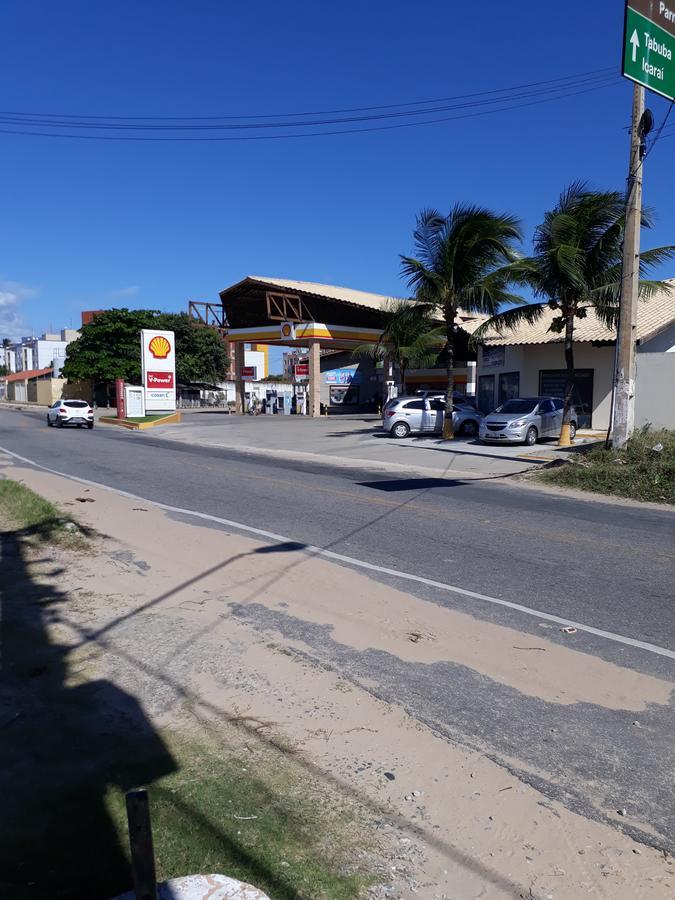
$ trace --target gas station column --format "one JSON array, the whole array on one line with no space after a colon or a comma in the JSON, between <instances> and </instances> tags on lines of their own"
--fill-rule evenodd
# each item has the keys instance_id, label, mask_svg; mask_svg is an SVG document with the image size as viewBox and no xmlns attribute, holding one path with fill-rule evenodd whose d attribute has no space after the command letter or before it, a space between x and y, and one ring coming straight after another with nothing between
<instances>
[{"instance_id":1,"label":"gas station column","mask_svg":"<svg viewBox=\"0 0 675 900\"><path fill-rule=\"evenodd\" d=\"M320 367L320 341L315 341L310 344L309 361L309 404L310 408L309 413L312 418L320 417L321 378Z\"/></svg>"},{"instance_id":2,"label":"gas station column","mask_svg":"<svg viewBox=\"0 0 675 900\"><path fill-rule=\"evenodd\" d=\"M237 342L232 345L234 348L235 404L235 412L242 415L245 411L245 386L242 375L242 371L245 363L245 344L242 342Z\"/></svg>"}]
</instances>

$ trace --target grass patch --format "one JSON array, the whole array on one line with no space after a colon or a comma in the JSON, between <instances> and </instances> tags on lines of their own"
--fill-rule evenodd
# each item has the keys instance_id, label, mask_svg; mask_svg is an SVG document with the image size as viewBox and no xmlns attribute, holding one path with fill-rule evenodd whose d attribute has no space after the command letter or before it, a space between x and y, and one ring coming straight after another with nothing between
<instances>
[{"instance_id":1,"label":"grass patch","mask_svg":"<svg viewBox=\"0 0 675 900\"><path fill-rule=\"evenodd\" d=\"M168 417L168 415L174 415L174 413L166 414L167 415L162 414L146 415L141 417L127 418L123 419L122 421L133 423L139 423L154 422Z\"/></svg>"},{"instance_id":2,"label":"grass patch","mask_svg":"<svg viewBox=\"0 0 675 900\"><path fill-rule=\"evenodd\" d=\"M67 544L74 549L83 542L83 532L81 527L60 512L56 506L22 484L3 477L0 481L0 523L6 527L9 526L37 540L53 541Z\"/></svg>"},{"instance_id":3,"label":"grass patch","mask_svg":"<svg viewBox=\"0 0 675 900\"><path fill-rule=\"evenodd\" d=\"M645 501L675 504L675 432L666 430L654 431L644 429L633 436L624 451L606 450L604 444L594 446L576 455L570 462L538 473L535 477L546 483ZM654 450L660 445L661 449Z\"/></svg>"}]
</instances>

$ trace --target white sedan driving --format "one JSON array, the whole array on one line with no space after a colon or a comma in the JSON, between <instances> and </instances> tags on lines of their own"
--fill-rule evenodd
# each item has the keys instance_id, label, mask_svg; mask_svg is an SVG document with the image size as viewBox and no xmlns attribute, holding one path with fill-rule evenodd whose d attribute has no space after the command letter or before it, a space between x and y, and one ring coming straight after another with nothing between
<instances>
[{"instance_id":1,"label":"white sedan driving","mask_svg":"<svg viewBox=\"0 0 675 900\"><path fill-rule=\"evenodd\" d=\"M93 411L89 404L85 401L79 400L61 400L53 404L49 409L47 415L47 423L50 428L54 426L61 427L73 425L79 427L86 426L92 430L94 426L94 418Z\"/></svg>"}]
</instances>

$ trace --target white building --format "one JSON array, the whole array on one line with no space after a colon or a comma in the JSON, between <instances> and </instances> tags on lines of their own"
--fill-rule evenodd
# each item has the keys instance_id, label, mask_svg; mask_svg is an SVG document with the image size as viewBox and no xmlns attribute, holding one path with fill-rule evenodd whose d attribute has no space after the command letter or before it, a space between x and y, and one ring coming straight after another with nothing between
<instances>
[{"instance_id":1,"label":"white building","mask_svg":"<svg viewBox=\"0 0 675 900\"><path fill-rule=\"evenodd\" d=\"M5 359L4 363L11 373L26 371L37 370L54 367L54 377L58 377L66 357L67 345L79 337L79 332L74 329L62 329L60 333L45 333L40 337L24 337L19 341L13 343L4 349Z\"/></svg>"},{"instance_id":2,"label":"white building","mask_svg":"<svg viewBox=\"0 0 675 900\"><path fill-rule=\"evenodd\" d=\"M566 373L563 335L550 331L551 322L559 313L545 307L541 320L533 324L524 323L512 331L506 329L502 335L492 334L484 340L478 354L478 405L485 412L490 412L506 400L515 397L564 396ZM675 428L675 278L668 282L674 290L661 292L639 303L636 334L637 348L635 425L639 427L649 424L655 427ZM615 364L616 329L607 328L589 308L586 319L575 319L574 353L576 374L576 395L574 399L581 427L605 431L609 425Z\"/></svg>"}]
</instances>

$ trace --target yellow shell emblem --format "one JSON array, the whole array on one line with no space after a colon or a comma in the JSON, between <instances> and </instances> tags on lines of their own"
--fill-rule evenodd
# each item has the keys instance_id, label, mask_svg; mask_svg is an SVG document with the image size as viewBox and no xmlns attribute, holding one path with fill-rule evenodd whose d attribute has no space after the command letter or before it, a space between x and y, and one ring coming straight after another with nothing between
<instances>
[{"instance_id":1,"label":"yellow shell emblem","mask_svg":"<svg viewBox=\"0 0 675 900\"><path fill-rule=\"evenodd\" d=\"M153 357L157 359L166 359L171 350L170 342L163 336L157 335L150 340L148 347Z\"/></svg>"}]
</instances>

